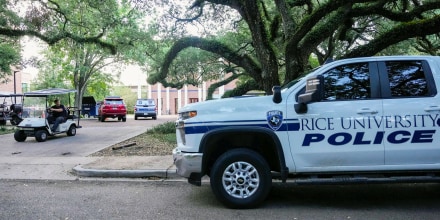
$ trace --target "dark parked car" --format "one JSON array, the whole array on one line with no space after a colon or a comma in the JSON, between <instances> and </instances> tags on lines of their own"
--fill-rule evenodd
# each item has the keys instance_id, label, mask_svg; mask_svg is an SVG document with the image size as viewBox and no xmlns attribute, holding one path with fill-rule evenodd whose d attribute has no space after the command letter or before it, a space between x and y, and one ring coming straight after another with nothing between
<instances>
[{"instance_id":1,"label":"dark parked car","mask_svg":"<svg viewBox=\"0 0 440 220\"><path fill-rule=\"evenodd\" d=\"M126 118L127 110L125 104L122 98L118 96L109 96L104 99L101 104L98 110L98 119L102 122L104 122L106 118L118 118L119 122L120 121L126 122Z\"/></svg>"},{"instance_id":2,"label":"dark parked car","mask_svg":"<svg viewBox=\"0 0 440 220\"><path fill-rule=\"evenodd\" d=\"M136 120L140 117L150 117L155 120L157 119L157 108L154 99L139 99L136 101L136 105L134 107L135 120Z\"/></svg>"}]
</instances>

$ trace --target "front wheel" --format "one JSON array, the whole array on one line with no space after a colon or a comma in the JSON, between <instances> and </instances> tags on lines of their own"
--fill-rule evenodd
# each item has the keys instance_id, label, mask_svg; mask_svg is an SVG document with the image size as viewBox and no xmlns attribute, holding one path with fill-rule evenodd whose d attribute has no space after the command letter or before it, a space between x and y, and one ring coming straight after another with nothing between
<instances>
[{"instance_id":1,"label":"front wheel","mask_svg":"<svg viewBox=\"0 0 440 220\"><path fill-rule=\"evenodd\" d=\"M257 206L265 200L271 188L272 180L269 166L264 158L256 152L248 149L235 149L225 153L218 158L214 164L211 171L210 180L211 189L215 195L222 203L231 208L252 208Z\"/></svg>"},{"instance_id":2,"label":"front wheel","mask_svg":"<svg viewBox=\"0 0 440 220\"><path fill-rule=\"evenodd\" d=\"M38 130L35 134L35 139L39 142L45 142L47 140L48 134L46 130Z\"/></svg>"},{"instance_id":3,"label":"front wheel","mask_svg":"<svg viewBox=\"0 0 440 220\"><path fill-rule=\"evenodd\" d=\"M14 135L14 139L18 142L24 142L26 140L27 136L24 132L25 131L20 130L16 130L18 131L15 131Z\"/></svg>"}]
</instances>

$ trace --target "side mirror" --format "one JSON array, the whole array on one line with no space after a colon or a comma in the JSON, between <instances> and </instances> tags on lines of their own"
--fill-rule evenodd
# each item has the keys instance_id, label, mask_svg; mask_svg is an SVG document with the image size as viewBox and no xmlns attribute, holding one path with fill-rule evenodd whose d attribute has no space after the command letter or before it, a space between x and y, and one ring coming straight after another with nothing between
<instances>
[{"instance_id":1,"label":"side mirror","mask_svg":"<svg viewBox=\"0 0 440 220\"><path fill-rule=\"evenodd\" d=\"M294 105L295 110L298 114L302 114L307 113L308 107L307 109L307 104L318 101L322 100L323 94L323 77L320 75L316 77L308 79L306 85L306 89L305 93L298 96L298 103Z\"/></svg>"},{"instance_id":2,"label":"side mirror","mask_svg":"<svg viewBox=\"0 0 440 220\"><path fill-rule=\"evenodd\" d=\"M275 86L272 88L273 94L273 102L277 104L281 102L282 101L281 90L281 86Z\"/></svg>"}]
</instances>

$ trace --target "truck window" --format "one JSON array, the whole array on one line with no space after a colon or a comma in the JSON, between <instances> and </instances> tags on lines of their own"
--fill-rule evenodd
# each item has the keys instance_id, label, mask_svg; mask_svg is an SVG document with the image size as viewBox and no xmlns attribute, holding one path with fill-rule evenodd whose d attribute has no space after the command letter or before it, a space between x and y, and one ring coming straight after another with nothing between
<instances>
[{"instance_id":1,"label":"truck window","mask_svg":"<svg viewBox=\"0 0 440 220\"><path fill-rule=\"evenodd\" d=\"M431 96L428 90L428 86L423 67L421 61L391 61L386 63L387 70L391 93L391 97L410 97Z\"/></svg>"},{"instance_id":2,"label":"truck window","mask_svg":"<svg viewBox=\"0 0 440 220\"><path fill-rule=\"evenodd\" d=\"M323 74L324 80L324 96L323 100L329 101L361 99L367 99L371 97L370 92L370 87L369 64L367 63L353 63L355 64L350 64L339 66L328 71Z\"/></svg>"}]
</instances>

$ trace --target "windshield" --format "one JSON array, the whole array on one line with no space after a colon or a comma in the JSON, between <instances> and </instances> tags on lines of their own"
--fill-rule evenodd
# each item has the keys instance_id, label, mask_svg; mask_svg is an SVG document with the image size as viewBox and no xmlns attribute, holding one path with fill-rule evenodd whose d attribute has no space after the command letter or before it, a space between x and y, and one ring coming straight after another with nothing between
<instances>
[{"instance_id":1,"label":"windshield","mask_svg":"<svg viewBox=\"0 0 440 220\"><path fill-rule=\"evenodd\" d=\"M46 97L25 97L24 102L23 110L22 115L23 118L33 118L44 117L43 114L43 113L47 106L46 103Z\"/></svg>"},{"instance_id":2,"label":"windshield","mask_svg":"<svg viewBox=\"0 0 440 220\"><path fill-rule=\"evenodd\" d=\"M141 105L146 106L155 105L155 104L153 99L149 100L138 100L136 104L137 105Z\"/></svg>"}]
</instances>

